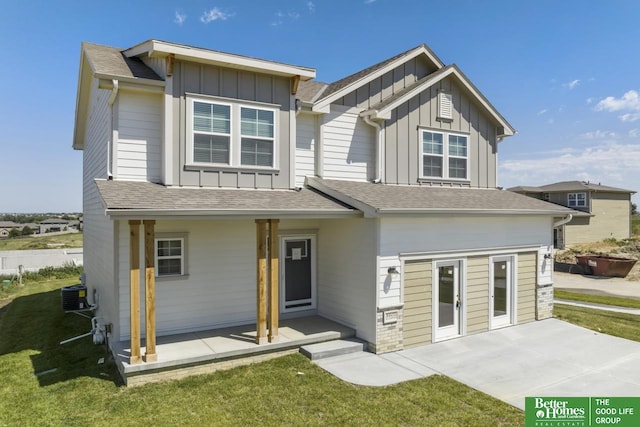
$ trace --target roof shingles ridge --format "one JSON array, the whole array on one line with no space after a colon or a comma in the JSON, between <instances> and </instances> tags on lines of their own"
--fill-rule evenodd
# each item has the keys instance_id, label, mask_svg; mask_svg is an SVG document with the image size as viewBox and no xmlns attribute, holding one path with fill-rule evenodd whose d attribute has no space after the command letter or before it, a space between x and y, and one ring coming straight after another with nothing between
<instances>
[{"instance_id":1,"label":"roof shingles ridge","mask_svg":"<svg viewBox=\"0 0 640 427\"><path fill-rule=\"evenodd\" d=\"M339 90L379 69L416 50L421 48L428 49L425 44L421 44L392 57L370 66L332 83L328 86L322 95L322 97L326 97Z\"/></svg>"}]
</instances>

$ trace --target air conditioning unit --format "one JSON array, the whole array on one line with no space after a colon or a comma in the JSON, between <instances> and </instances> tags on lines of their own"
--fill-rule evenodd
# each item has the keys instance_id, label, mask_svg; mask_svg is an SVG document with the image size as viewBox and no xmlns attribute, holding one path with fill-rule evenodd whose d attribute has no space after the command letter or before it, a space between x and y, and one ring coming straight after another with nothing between
<instances>
[{"instance_id":1,"label":"air conditioning unit","mask_svg":"<svg viewBox=\"0 0 640 427\"><path fill-rule=\"evenodd\" d=\"M91 309L87 301L87 286L79 284L73 286L65 287L61 288L62 306L63 311L78 311Z\"/></svg>"}]
</instances>

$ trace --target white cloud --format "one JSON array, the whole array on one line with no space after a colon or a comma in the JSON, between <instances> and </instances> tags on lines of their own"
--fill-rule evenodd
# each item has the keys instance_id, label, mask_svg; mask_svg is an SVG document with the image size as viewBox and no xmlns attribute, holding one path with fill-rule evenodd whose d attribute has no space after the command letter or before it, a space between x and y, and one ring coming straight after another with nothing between
<instances>
[{"instance_id":1,"label":"white cloud","mask_svg":"<svg viewBox=\"0 0 640 427\"><path fill-rule=\"evenodd\" d=\"M628 135L630 137L635 138L640 137L640 129L636 128L629 130Z\"/></svg>"},{"instance_id":2,"label":"white cloud","mask_svg":"<svg viewBox=\"0 0 640 427\"><path fill-rule=\"evenodd\" d=\"M307 1L307 3L306 3L308 11L311 13L315 12L315 9L316 7L313 1Z\"/></svg>"},{"instance_id":3,"label":"white cloud","mask_svg":"<svg viewBox=\"0 0 640 427\"><path fill-rule=\"evenodd\" d=\"M634 122L640 119L640 113L627 113L620 116L619 115L620 120L624 122Z\"/></svg>"},{"instance_id":4,"label":"white cloud","mask_svg":"<svg viewBox=\"0 0 640 427\"><path fill-rule=\"evenodd\" d=\"M640 162L640 144L620 144L616 142L607 142L580 149L567 148L553 152L540 153L536 154L528 153L522 155L523 159L515 159L501 160L499 166L500 185L507 187L519 185L542 185L565 180L588 180L592 182L601 182L606 185L618 186L624 188L635 189L636 183L640 182L640 170L637 166Z\"/></svg>"},{"instance_id":5,"label":"white cloud","mask_svg":"<svg viewBox=\"0 0 640 427\"><path fill-rule=\"evenodd\" d=\"M600 101L595 107L596 111L607 111L611 112L623 110L633 110L640 111L640 95L634 90L628 90L621 98L617 98L610 96Z\"/></svg>"},{"instance_id":6,"label":"white cloud","mask_svg":"<svg viewBox=\"0 0 640 427\"><path fill-rule=\"evenodd\" d=\"M187 15L183 13L176 11L175 13L175 17L174 22L179 25L181 26L186 20L187 19Z\"/></svg>"},{"instance_id":7,"label":"white cloud","mask_svg":"<svg viewBox=\"0 0 640 427\"><path fill-rule=\"evenodd\" d=\"M377 0L364 0L364 4L370 4L375 2Z\"/></svg>"},{"instance_id":8,"label":"white cloud","mask_svg":"<svg viewBox=\"0 0 640 427\"><path fill-rule=\"evenodd\" d=\"M608 131L596 130L597 131L587 132L579 136L582 138L587 139L614 139L618 137L616 133L612 131Z\"/></svg>"},{"instance_id":9,"label":"white cloud","mask_svg":"<svg viewBox=\"0 0 640 427\"><path fill-rule=\"evenodd\" d=\"M544 109L540 110L537 114L539 116L544 114L548 112L548 109Z\"/></svg>"},{"instance_id":10,"label":"white cloud","mask_svg":"<svg viewBox=\"0 0 640 427\"><path fill-rule=\"evenodd\" d=\"M562 85L570 90L572 90L580 84L580 80L578 79L576 79Z\"/></svg>"},{"instance_id":11,"label":"white cloud","mask_svg":"<svg viewBox=\"0 0 640 427\"><path fill-rule=\"evenodd\" d=\"M221 20L226 20L229 18L234 16L235 14L223 12L220 8L214 7L208 11L203 12L202 16L200 18L200 22L207 24L214 21Z\"/></svg>"},{"instance_id":12,"label":"white cloud","mask_svg":"<svg viewBox=\"0 0 640 427\"><path fill-rule=\"evenodd\" d=\"M300 14L297 11L293 10L295 11L290 11L286 13L286 14L281 11L276 12L275 15L276 19L269 24L272 26L279 26L283 24L286 17L291 22L295 21L300 18Z\"/></svg>"},{"instance_id":13,"label":"white cloud","mask_svg":"<svg viewBox=\"0 0 640 427\"><path fill-rule=\"evenodd\" d=\"M589 97L589 99L588 97L586 101L587 105L588 105L592 104L595 100L595 98L591 97Z\"/></svg>"}]
</instances>

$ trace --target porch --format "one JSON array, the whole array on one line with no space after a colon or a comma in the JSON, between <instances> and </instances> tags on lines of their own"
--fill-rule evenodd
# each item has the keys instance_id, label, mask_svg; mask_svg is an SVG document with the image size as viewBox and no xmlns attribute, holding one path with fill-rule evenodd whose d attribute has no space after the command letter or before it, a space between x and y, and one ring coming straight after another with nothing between
<instances>
[{"instance_id":1,"label":"porch","mask_svg":"<svg viewBox=\"0 0 640 427\"><path fill-rule=\"evenodd\" d=\"M129 341L117 342L112 344L118 370L128 386L185 377L191 375L207 373L257 362L299 351L300 346L338 339L354 337L357 332L353 329L319 316L310 316L279 321L279 341L260 344L256 344L256 324L156 337L157 360L144 363L130 364L131 346Z\"/></svg>"}]
</instances>

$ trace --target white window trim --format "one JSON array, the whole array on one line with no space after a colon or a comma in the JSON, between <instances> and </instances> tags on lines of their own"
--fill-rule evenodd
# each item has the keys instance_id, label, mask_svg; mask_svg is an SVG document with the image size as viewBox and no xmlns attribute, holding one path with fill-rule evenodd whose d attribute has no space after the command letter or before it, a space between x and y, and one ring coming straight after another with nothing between
<instances>
[{"instance_id":1,"label":"white window trim","mask_svg":"<svg viewBox=\"0 0 640 427\"><path fill-rule=\"evenodd\" d=\"M154 240L154 263L156 279L162 280L163 279L168 279L186 277L188 274L187 268L188 264L187 259L187 233L156 233ZM159 259L158 254L158 241L166 241L169 240L180 240L182 245L181 256L181 274L169 274L159 275L158 262Z\"/></svg>"},{"instance_id":2,"label":"white window trim","mask_svg":"<svg viewBox=\"0 0 640 427\"><path fill-rule=\"evenodd\" d=\"M419 165L420 179L430 180L431 179L448 180L462 182L470 182L470 135L468 134L457 132L451 132L425 128L419 128L418 136L419 144ZM423 153L423 133L425 132L441 134L443 138L442 170L442 176L427 176L423 175L424 171L424 155L439 156L436 154ZM449 156L449 135L456 136L460 136L465 137L467 141L466 172L466 178L455 178L449 177L449 158L464 158L459 156Z\"/></svg>"},{"instance_id":3,"label":"white window trim","mask_svg":"<svg viewBox=\"0 0 640 427\"><path fill-rule=\"evenodd\" d=\"M279 167L278 157L279 149L279 109L271 104L265 105L259 103L245 102L233 102L227 99L220 99L213 97L207 97L187 96L186 129L186 166L225 168L232 168L256 170L277 170ZM193 128L194 106L194 102L199 102L230 106L231 111L230 132L229 164L197 162L194 159L194 133ZM273 113L274 120L273 127L273 162L271 166L246 165L241 165L241 143L242 139L241 128L241 107L246 108L269 111ZM265 139L258 137L250 137L256 139Z\"/></svg>"},{"instance_id":4,"label":"white window trim","mask_svg":"<svg viewBox=\"0 0 640 427\"><path fill-rule=\"evenodd\" d=\"M567 206L570 207L586 207L587 205L587 196L586 192L575 192L573 193L568 193L567 196ZM579 201L578 195L580 195L580 194L584 195L583 204L580 204ZM572 204L571 196L575 196L575 204Z\"/></svg>"}]
</instances>

